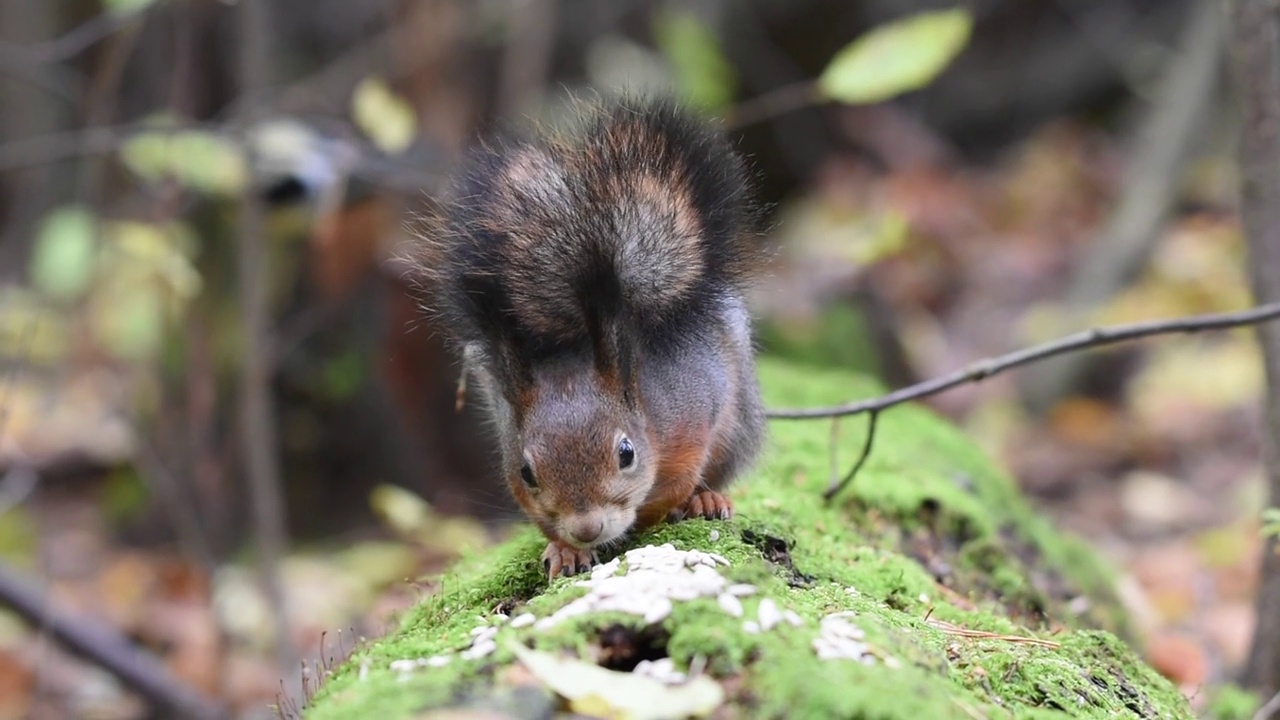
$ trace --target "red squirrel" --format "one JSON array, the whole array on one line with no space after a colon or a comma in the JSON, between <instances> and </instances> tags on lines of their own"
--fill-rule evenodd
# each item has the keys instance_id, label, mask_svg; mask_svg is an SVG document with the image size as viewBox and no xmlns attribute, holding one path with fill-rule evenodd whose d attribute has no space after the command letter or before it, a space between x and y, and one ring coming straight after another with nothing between
<instances>
[{"instance_id":1,"label":"red squirrel","mask_svg":"<svg viewBox=\"0 0 1280 720\"><path fill-rule=\"evenodd\" d=\"M692 517L731 518L734 508L722 491L754 463L766 436L745 290L764 265L765 253L745 162L710 122L667 101L624 99L587 106L574 131L493 138L469 151L418 260L419 267L431 276L435 292L428 304L464 357L464 374L478 385L501 447L501 467L515 500L550 541L541 559L550 577L586 572L597 559L596 550L619 541L631 530Z\"/></svg>"}]
</instances>

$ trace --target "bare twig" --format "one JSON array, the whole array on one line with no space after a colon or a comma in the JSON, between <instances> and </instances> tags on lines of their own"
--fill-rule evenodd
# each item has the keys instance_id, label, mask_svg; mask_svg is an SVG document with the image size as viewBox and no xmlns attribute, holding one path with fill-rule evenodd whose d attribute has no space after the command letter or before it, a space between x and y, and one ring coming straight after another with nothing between
<instances>
[{"instance_id":1,"label":"bare twig","mask_svg":"<svg viewBox=\"0 0 1280 720\"><path fill-rule=\"evenodd\" d=\"M1032 637L1002 634L986 631L968 629L943 621L926 617L925 623L947 634L975 639L999 640L1003 642L1029 644L1052 649L1058 649L1062 646L1059 642Z\"/></svg>"},{"instance_id":2,"label":"bare twig","mask_svg":"<svg viewBox=\"0 0 1280 720\"><path fill-rule=\"evenodd\" d=\"M498 93L500 115L511 117L525 111L541 93L546 81L547 71L555 40L557 0L508 0L514 5L506 49L504 55L500 89Z\"/></svg>"},{"instance_id":3,"label":"bare twig","mask_svg":"<svg viewBox=\"0 0 1280 720\"><path fill-rule=\"evenodd\" d=\"M0 145L0 172L4 172L89 155L110 153L118 150L128 138L131 131L144 129L138 126L103 126L31 137Z\"/></svg>"},{"instance_id":4,"label":"bare twig","mask_svg":"<svg viewBox=\"0 0 1280 720\"><path fill-rule=\"evenodd\" d=\"M843 490L856 476L870 456L874 441L879 414L879 410L870 411L867 433L862 450L851 469L840 479L834 479L823 494L824 500L830 500Z\"/></svg>"},{"instance_id":5,"label":"bare twig","mask_svg":"<svg viewBox=\"0 0 1280 720\"><path fill-rule=\"evenodd\" d=\"M1271 697L1268 701L1257 710L1253 716L1253 720L1271 720L1272 716L1280 709L1280 692Z\"/></svg>"},{"instance_id":6,"label":"bare twig","mask_svg":"<svg viewBox=\"0 0 1280 720\"><path fill-rule=\"evenodd\" d=\"M904 388L879 397L828 407L804 409L772 409L766 414L770 419L793 420L827 418L877 412L902 403L937 394L963 384L980 381L1010 369L1074 351L1095 348L1156 335L1200 332L1260 324L1280 317L1280 301L1242 311L1194 316L1157 321L1150 321L1091 329L1004 355L980 361L962 370Z\"/></svg>"},{"instance_id":7,"label":"bare twig","mask_svg":"<svg viewBox=\"0 0 1280 720\"><path fill-rule=\"evenodd\" d=\"M157 128L142 124L121 124L112 126L99 126L37 136L0 144L0 173L76 158L117 152L136 134L144 132L163 132L167 128ZM411 164L400 158L389 158L375 152L366 143L349 140L343 140L353 154L351 174L373 184L396 190L417 193L425 189L429 191L441 184L442 176ZM197 131L220 133L226 131L223 127L211 124L191 123L169 131Z\"/></svg>"},{"instance_id":8,"label":"bare twig","mask_svg":"<svg viewBox=\"0 0 1280 720\"><path fill-rule=\"evenodd\" d=\"M839 438L841 421L841 417L833 417L831 421L830 435L828 440L829 466L828 479L829 477L829 486L835 486L839 481L839 477L838 473L839 463L838 453L839 447Z\"/></svg>"},{"instance_id":9,"label":"bare twig","mask_svg":"<svg viewBox=\"0 0 1280 720\"><path fill-rule=\"evenodd\" d=\"M292 674L297 658L290 640L288 616L280 565L287 547L286 515L280 477L271 381L272 358L269 334L268 247L264 233L264 212L258 197L250 191L242 198L237 253L242 331L245 339L244 363L240 385L240 427L264 587L272 611L276 634L277 663L282 673ZM239 0L241 96L254 99L266 85L270 31L264 0ZM258 103L250 101L245 107L245 127L252 126ZM287 687L294 691L292 678Z\"/></svg>"},{"instance_id":10,"label":"bare twig","mask_svg":"<svg viewBox=\"0 0 1280 720\"><path fill-rule=\"evenodd\" d=\"M1241 177L1241 214L1248 247L1251 285L1258 302L1280 303L1280 277L1275 273L1280 266L1280 50L1278 10L1274 0L1236 0L1232 3L1233 13L1232 65L1243 111L1238 163ZM1247 687L1264 696L1280 691L1280 545L1272 535L1266 541L1256 605L1257 622L1243 680ZM1257 328L1266 380L1263 461L1270 506L1280 505L1280 326L1273 325Z\"/></svg>"},{"instance_id":11,"label":"bare twig","mask_svg":"<svg viewBox=\"0 0 1280 720\"><path fill-rule=\"evenodd\" d=\"M813 105L823 101L815 82L811 80L805 80L785 85L743 102L732 108L725 119L725 125L732 129L739 129L765 121L786 113Z\"/></svg>"},{"instance_id":12,"label":"bare twig","mask_svg":"<svg viewBox=\"0 0 1280 720\"><path fill-rule=\"evenodd\" d=\"M195 558L202 568L212 573L216 567L214 556L196 513L196 504L182 492L184 483L170 471L151 442L145 438L138 444L137 463L140 473L161 498L161 502L167 506L175 532L186 552Z\"/></svg>"},{"instance_id":13,"label":"bare twig","mask_svg":"<svg viewBox=\"0 0 1280 720\"><path fill-rule=\"evenodd\" d=\"M83 92L84 84L83 75L65 66L40 64L20 52L6 50L0 41L0 74L13 76L54 95L70 103L78 102Z\"/></svg>"},{"instance_id":14,"label":"bare twig","mask_svg":"<svg viewBox=\"0 0 1280 720\"><path fill-rule=\"evenodd\" d=\"M29 44L21 44L9 42L0 43L0 52L20 54L32 62L53 63L64 61L77 55L95 43L132 23L154 5L148 3L131 10L103 12L84 22L55 39Z\"/></svg>"},{"instance_id":15,"label":"bare twig","mask_svg":"<svg viewBox=\"0 0 1280 720\"><path fill-rule=\"evenodd\" d=\"M29 622L45 629L52 637L69 650L108 670L134 691L164 711L164 715L185 718L212 719L228 717L228 713L212 700L170 673L163 663L147 651L129 642L126 637L108 625L88 622L57 610L49 597L31 581L0 562L0 601Z\"/></svg>"}]
</instances>

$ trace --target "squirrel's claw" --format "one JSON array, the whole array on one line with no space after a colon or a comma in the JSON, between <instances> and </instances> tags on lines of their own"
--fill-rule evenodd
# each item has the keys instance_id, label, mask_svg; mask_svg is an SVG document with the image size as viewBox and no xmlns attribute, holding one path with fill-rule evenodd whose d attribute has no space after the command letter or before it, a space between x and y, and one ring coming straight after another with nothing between
<instances>
[{"instance_id":1,"label":"squirrel's claw","mask_svg":"<svg viewBox=\"0 0 1280 720\"><path fill-rule=\"evenodd\" d=\"M672 511L669 520L674 522L686 519L700 517L708 519L730 519L733 515L733 506L731 501L725 496L717 492L709 490L699 490L692 495L679 507Z\"/></svg>"},{"instance_id":2,"label":"squirrel's claw","mask_svg":"<svg viewBox=\"0 0 1280 720\"><path fill-rule=\"evenodd\" d=\"M542 560L544 568L550 579L559 575L568 576L585 573L596 563L596 557L594 551L577 547L560 540L556 540L549 543L543 553Z\"/></svg>"}]
</instances>

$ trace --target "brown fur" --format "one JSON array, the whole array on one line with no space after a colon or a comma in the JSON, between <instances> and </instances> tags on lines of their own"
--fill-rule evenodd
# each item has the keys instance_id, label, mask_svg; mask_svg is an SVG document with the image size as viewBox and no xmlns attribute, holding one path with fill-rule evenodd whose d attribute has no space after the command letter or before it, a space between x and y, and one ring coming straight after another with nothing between
<instances>
[{"instance_id":1,"label":"brown fur","mask_svg":"<svg viewBox=\"0 0 1280 720\"><path fill-rule=\"evenodd\" d=\"M731 147L702 120L661 103L623 102L588 112L579 132L479 147L473 155L418 265L437 287L436 306L477 371L502 443L504 472L514 498L553 543L543 559L565 567L584 556L571 543L595 548L595 539L565 537L602 528L599 544L613 543L630 528L653 525L686 506L727 513L728 501L704 493L724 487L752 463L762 443L764 430L743 294L765 256L754 235L746 169ZM621 462L623 442L632 446L634 462Z\"/></svg>"}]
</instances>

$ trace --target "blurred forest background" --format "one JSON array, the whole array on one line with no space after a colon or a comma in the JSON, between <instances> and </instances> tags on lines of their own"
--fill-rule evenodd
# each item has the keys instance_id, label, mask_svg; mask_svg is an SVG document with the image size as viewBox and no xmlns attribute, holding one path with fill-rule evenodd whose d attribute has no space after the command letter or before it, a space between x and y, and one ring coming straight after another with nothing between
<instances>
[{"instance_id":1,"label":"blurred forest background","mask_svg":"<svg viewBox=\"0 0 1280 720\"><path fill-rule=\"evenodd\" d=\"M516 509L490 471L489 446L471 407L454 412L457 366L423 318L397 256L474 134L529 116L554 121L568 96L626 88L672 94L719 117L757 166L779 261L755 299L762 351L808 363L865 369L893 388L1083 327L1249 307L1234 155L1237 112L1227 89L1225 24L1210 0L971 0L972 25L956 58L912 92L848 102L824 100L814 85L845 46L889 22L952 3L911 0L612 0L2 0L0 29L0 584L49 597L58 617L35 627L0 605L0 717L147 718L148 705L133 688L53 642L61 621L110 630L155 653L171 676L249 717L270 717L279 692L297 694L364 636L376 635L433 586L415 581L504 536ZM1169 337L1028 368L928 400L991 450L1058 526L1089 538L1114 566L1147 658L1201 706L1216 686L1238 674L1248 654L1260 552L1262 367L1250 329L1202 336ZM937 50L928 34L877 50L886 69Z\"/></svg>"}]
</instances>

